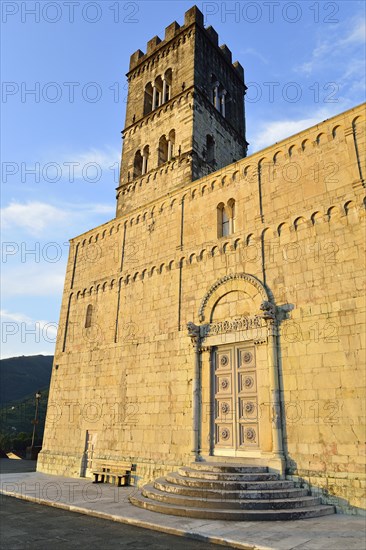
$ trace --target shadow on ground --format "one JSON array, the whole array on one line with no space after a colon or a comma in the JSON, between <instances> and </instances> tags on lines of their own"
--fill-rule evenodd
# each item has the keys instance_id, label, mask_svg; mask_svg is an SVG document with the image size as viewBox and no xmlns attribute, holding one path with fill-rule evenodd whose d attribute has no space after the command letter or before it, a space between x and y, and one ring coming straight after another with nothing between
<instances>
[{"instance_id":1,"label":"shadow on ground","mask_svg":"<svg viewBox=\"0 0 366 550\"><path fill-rule=\"evenodd\" d=\"M2 458L0 461L0 474L12 473L31 472L36 472L36 461L32 460L18 459L10 459Z\"/></svg>"}]
</instances>

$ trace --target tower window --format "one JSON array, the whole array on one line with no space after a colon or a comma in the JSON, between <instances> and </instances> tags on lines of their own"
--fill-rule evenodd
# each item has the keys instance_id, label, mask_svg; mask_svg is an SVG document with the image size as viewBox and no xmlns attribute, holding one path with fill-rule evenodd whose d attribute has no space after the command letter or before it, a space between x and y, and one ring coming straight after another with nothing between
<instances>
[{"instance_id":1,"label":"tower window","mask_svg":"<svg viewBox=\"0 0 366 550\"><path fill-rule=\"evenodd\" d=\"M85 322L85 328L90 328L92 323L93 306L90 303L87 307Z\"/></svg>"},{"instance_id":2,"label":"tower window","mask_svg":"<svg viewBox=\"0 0 366 550\"><path fill-rule=\"evenodd\" d=\"M144 115L149 113L171 99L172 77L172 69L168 69L163 76L157 76L153 84L150 82L145 86L144 101Z\"/></svg>"},{"instance_id":3,"label":"tower window","mask_svg":"<svg viewBox=\"0 0 366 550\"><path fill-rule=\"evenodd\" d=\"M140 150L138 150L135 155L134 159L133 172L133 179L142 175L143 162L143 158Z\"/></svg>"},{"instance_id":4,"label":"tower window","mask_svg":"<svg viewBox=\"0 0 366 550\"><path fill-rule=\"evenodd\" d=\"M158 158L158 167L168 161L168 142L165 135L164 135L159 139Z\"/></svg>"},{"instance_id":5,"label":"tower window","mask_svg":"<svg viewBox=\"0 0 366 550\"><path fill-rule=\"evenodd\" d=\"M212 103L217 110L221 113L223 117L227 117L228 109L227 110L229 99L228 94L226 90L213 73L211 76L211 99Z\"/></svg>"},{"instance_id":6,"label":"tower window","mask_svg":"<svg viewBox=\"0 0 366 550\"><path fill-rule=\"evenodd\" d=\"M214 164L215 160L215 142L213 136L208 134L206 137L206 162L211 165Z\"/></svg>"},{"instance_id":7,"label":"tower window","mask_svg":"<svg viewBox=\"0 0 366 550\"><path fill-rule=\"evenodd\" d=\"M152 108L153 96L153 87L150 81L146 86L145 88L144 99L144 115L145 115L151 112L153 107Z\"/></svg>"}]
</instances>

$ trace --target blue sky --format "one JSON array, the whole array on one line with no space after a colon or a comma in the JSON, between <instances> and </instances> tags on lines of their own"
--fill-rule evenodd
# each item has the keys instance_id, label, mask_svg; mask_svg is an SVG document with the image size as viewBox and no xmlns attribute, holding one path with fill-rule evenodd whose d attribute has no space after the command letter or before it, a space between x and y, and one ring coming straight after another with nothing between
<instances>
[{"instance_id":1,"label":"blue sky","mask_svg":"<svg viewBox=\"0 0 366 550\"><path fill-rule=\"evenodd\" d=\"M53 353L67 259L69 239L112 218L115 212L115 196L127 91L125 75L128 69L130 54L139 48L146 52L146 42L156 34L163 38L165 27L175 20L183 25L184 13L194 2L154 1L135 2L111 0L91 2L81 1L2 2L2 96L1 100L2 172L2 357L42 353ZM362 1L318 2L301 0L297 2L196 2L205 16L205 24L214 26L219 34L220 44L226 43L244 67L248 89L246 108L249 154L364 101L365 49L365 5Z\"/></svg>"}]
</instances>

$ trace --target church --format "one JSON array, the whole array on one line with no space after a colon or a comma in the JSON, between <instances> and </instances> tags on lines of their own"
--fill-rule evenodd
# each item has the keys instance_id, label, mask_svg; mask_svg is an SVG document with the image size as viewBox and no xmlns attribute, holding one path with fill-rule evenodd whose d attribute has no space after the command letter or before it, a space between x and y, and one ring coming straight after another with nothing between
<instances>
[{"instance_id":1,"label":"church","mask_svg":"<svg viewBox=\"0 0 366 550\"><path fill-rule=\"evenodd\" d=\"M245 86L244 71L212 27L205 28L201 11L195 5L185 13L183 26L174 22L166 28L163 41L157 36L148 41L145 54L141 49L131 55L127 77L129 87L115 218L71 240L50 391L43 448L38 459L37 471L72 477L89 477L101 462L132 464L131 482L138 488L133 503L152 510L183 515L192 503L192 517L246 518L256 508L264 510L271 499L279 503L277 508L298 508L298 518L337 512L362 513L365 481L364 462L365 303L364 299L365 145L365 108L361 105L248 156L244 108ZM200 490L206 499L205 516L198 514ZM227 503L215 504L220 495Z\"/></svg>"}]
</instances>

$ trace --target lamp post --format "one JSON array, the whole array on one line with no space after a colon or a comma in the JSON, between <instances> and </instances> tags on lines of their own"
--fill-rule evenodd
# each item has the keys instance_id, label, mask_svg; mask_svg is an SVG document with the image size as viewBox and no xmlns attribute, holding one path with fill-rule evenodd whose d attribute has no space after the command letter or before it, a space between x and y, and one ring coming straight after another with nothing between
<instances>
[{"instance_id":1,"label":"lamp post","mask_svg":"<svg viewBox=\"0 0 366 550\"><path fill-rule=\"evenodd\" d=\"M31 450L33 451L35 436L36 430L36 426L38 423L38 417L39 401L41 397L41 395L40 391L37 391L35 395L36 404L35 405L35 415L34 420L32 420L33 425L33 429L31 445Z\"/></svg>"}]
</instances>

